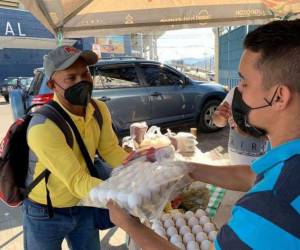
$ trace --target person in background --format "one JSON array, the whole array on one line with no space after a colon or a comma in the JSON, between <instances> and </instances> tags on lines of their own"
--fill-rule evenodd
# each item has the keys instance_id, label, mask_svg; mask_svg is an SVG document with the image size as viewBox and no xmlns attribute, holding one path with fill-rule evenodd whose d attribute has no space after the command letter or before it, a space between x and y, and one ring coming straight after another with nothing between
<instances>
[{"instance_id":1,"label":"person in background","mask_svg":"<svg viewBox=\"0 0 300 250\"><path fill-rule=\"evenodd\" d=\"M242 131L254 136L267 136L271 144L271 149L265 154L249 165L241 165L220 167L194 163L186 163L193 179L198 180L228 189L248 192L236 204L232 211L232 215L228 223L221 228L211 249L259 249L285 250L300 249L300 116L300 19L292 21L275 21L261 26L247 35L244 44L244 49L239 67L241 82L234 91L232 103L232 114L235 122ZM142 249L175 249L170 244L123 211L118 205L111 200L108 204L112 221L124 229Z\"/></svg>"},{"instance_id":2,"label":"person in background","mask_svg":"<svg viewBox=\"0 0 300 250\"><path fill-rule=\"evenodd\" d=\"M240 130L234 121L232 115L232 101L234 93L236 86L229 91L229 92L223 101L216 110L213 115L213 120L214 124L218 127L225 127L228 123L230 128L229 134L228 151L231 165L236 165L243 164L250 165L252 161L253 161L264 154L266 149L266 145L267 139L265 136L261 136L257 137L247 134Z\"/></svg>"},{"instance_id":3,"label":"person in background","mask_svg":"<svg viewBox=\"0 0 300 250\"><path fill-rule=\"evenodd\" d=\"M67 143L65 136L58 126L46 117L40 116L34 116L30 122L27 133L27 139L30 150L29 157L29 170L27 175L26 184L30 183L42 172L47 168L50 172L47 184L44 179L30 192L28 199L24 199L23 208L24 249L37 250L59 250L65 237L70 249L77 250L100 250L99 231L96 226L94 208L77 206L80 200L86 197L90 190L101 183L100 179L91 176L88 169L75 137L73 136L74 143L72 149ZM93 86L93 82L88 66L96 63L98 59L97 55L91 51L81 51L69 46L61 46L51 51L44 58L44 65L45 73L49 80L47 85L54 91L54 99L64 110L74 122L91 157L92 160L97 150L104 160L112 166L119 166L128 155L118 144L118 140L112 128L111 116L105 102L95 101L103 119L101 130L94 116L95 107L90 103ZM46 187L48 189L54 213L52 219L48 208ZM109 174L104 168L102 175Z\"/></svg>"}]
</instances>

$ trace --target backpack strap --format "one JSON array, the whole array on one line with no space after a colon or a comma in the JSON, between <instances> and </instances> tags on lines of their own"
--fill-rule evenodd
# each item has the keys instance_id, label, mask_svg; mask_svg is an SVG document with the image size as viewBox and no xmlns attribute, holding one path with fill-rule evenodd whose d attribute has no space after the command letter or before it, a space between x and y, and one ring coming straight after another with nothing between
<instances>
[{"instance_id":1,"label":"backpack strap","mask_svg":"<svg viewBox=\"0 0 300 250\"><path fill-rule=\"evenodd\" d=\"M102 129L103 121L102 115L97 104L94 99L91 99L91 103L93 106L95 110L94 111L94 117L96 120L99 126L100 130Z\"/></svg>"},{"instance_id":2,"label":"backpack strap","mask_svg":"<svg viewBox=\"0 0 300 250\"><path fill-rule=\"evenodd\" d=\"M70 148L72 148L74 142L72 132L69 126L61 115L54 107L54 101L51 101L51 102L45 105L36 111L30 114L33 116L37 115L41 115L49 119L56 124L63 133L66 139L66 141ZM44 178L45 178L46 190L47 206L49 218L52 218L54 215L54 213L49 191L47 185L50 172L48 169L45 169L37 178L36 177L25 190L24 192L24 196L27 197L34 187Z\"/></svg>"},{"instance_id":3,"label":"backpack strap","mask_svg":"<svg viewBox=\"0 0 300 250\"><path fill-rule=\"evenodd\" d=\"M73 136L69 126L61 115L53 106L53 101L50 102L39 109L33 113L31 114L36 115L41 115L49 119L56 124L63 133L66 139L68 145L72 148L74 142L73 141Z\"/></svg>"}]
</instances>

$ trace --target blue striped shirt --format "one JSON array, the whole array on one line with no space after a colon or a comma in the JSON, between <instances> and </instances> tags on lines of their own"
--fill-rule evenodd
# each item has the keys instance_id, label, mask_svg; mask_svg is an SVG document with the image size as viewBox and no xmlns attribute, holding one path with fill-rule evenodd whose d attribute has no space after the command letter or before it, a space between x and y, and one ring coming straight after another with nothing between
<instances>
[{"instance_id":1,"label":"blue striped shirt","mask_svg":"<svg viewBox=\"0 0 300 250\"><path fill-rule=\"evenodd\" d=\"M232 216L228 223L222 227L215 242L215 248L228 250L259 249L267 250L268 249L277 250L300 249L300 138L273 148L263 156L252 163L252 170L258 175L254 186L237 202L232 211Z\"/></svg>"}]
</instances>

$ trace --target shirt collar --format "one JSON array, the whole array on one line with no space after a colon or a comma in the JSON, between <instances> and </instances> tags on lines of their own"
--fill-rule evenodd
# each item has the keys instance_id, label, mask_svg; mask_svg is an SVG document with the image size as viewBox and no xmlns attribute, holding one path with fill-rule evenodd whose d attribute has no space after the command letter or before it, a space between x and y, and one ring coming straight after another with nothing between
<instances>
[{"instance_id":1,"label":"shirt collar","mask_svg":"<svg viewBox=\"0 0 300 250\"><path fill-rule=\"evenodd\" d=\"M71 118L73 121L77 121L82 120L88 121L93 118L94 110L95 110L92 104L90 102L88 105L86 109L86 112L85 117L84 117L77 115L74 114L67 110L61 103L58 98L56 94L54 94L53 100L57 102Z\"/></svg>"},{"instance_id":2,"label":"shirt collar","mask_svg":"<svg viewBox=\"0 0 300 250\"><path fill-rule=\"evenodd\" d=\"M288 159L297 154L300 154L300 139L296 139L291 141L290 141L273 148L269 151L263 156L254 161L251 166L252 170L257 174L260 174L273 167L280 162L284 161Z\"/></svg>"}]
</instances>

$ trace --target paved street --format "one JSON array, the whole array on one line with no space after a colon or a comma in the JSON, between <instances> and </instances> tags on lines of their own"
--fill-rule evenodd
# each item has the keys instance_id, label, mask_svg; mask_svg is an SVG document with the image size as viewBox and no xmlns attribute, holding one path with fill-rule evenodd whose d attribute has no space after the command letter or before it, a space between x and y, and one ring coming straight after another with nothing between
<instances>
[{"instance_id":1,"label":"paved street","mask_svg":"<svg viewBox=\"0 0 300 250\"><path fill-rule=\"evenodd\" d=\"M21 209L17 208L12 209L7 207L2 203L0 201L0 250L19 250L23 249L22 245L23 237L21 213ZM199 134L199 148L204 152L211 151L216 153L222 157L227 157L227 150L228 130L224 129L216 133L210 134ZM119 228L100 232L102 249L121 250L126 249L125 242L125 233ZM225 197L217 216L215 222L219 228L228 218L232 204L239 196L239 194L234 192L228 192ZM0 96L0 139L1 141L12 121L11 111L9 104L5 103L3 98ZM63 249L69 249L64 241Z\"/></svg>"}]
</instances>

